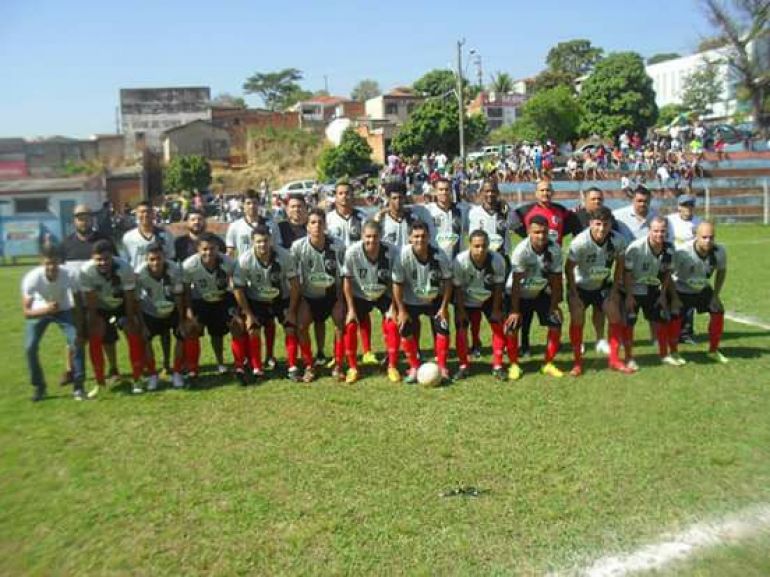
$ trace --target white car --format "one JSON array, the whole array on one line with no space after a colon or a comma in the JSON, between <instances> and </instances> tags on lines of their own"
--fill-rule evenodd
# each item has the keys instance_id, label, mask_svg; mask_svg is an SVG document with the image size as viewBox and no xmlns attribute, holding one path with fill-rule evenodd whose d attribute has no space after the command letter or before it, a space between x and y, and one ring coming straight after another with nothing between
<instances>
[{"instance_id":1,"label":"white car","mask_svg":"<svg viewBox=\"0 0 770 577\"><path fill-rule=\"evenodd\" d=\"M292 181L287 183L276 191L275 192L282 200L293 194L302 194L306 196L312 194L315 183L313 180L301 180L299 181Z\"/></svg>"}]
</instances>

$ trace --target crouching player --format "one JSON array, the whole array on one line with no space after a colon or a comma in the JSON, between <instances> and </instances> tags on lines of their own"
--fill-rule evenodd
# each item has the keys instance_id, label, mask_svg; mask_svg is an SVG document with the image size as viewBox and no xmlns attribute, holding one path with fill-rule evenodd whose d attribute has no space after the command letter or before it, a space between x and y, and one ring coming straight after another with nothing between
<instances>
[{"instance_id":1,"label":"crouching player","mask_svg":"<svg viewBox=\"0 0 770 577\"><path fill-rule=\"evenodd\" d=\"M280 247L273 247L270 230L265 225L259 225L252 232L252 248L240 255L234 281L234 294L245 321L243 329L249 336L248 350L254 381L264 378L260 333L262 328L274 323L276 319L284 327L288 366L288 377L293 380L299 380L297 364L297 351L296 318L300 291L294 259L288 251Z\"/></svg>"},{"instance_id":2,"label":"crouching player","mask_svg":"<svg viewBox=\"0 0 770 577\"><path fill-rule=\"evenodd\" d=\"M204 329L208 332L218 366L217 370L220 375L227 373L223 357L223 338L229 331L232 336L232 349L236 370L236 376L240 379L244 379L243 366L246 356L247 338L238 324L233 322L236 311L235 301L231 291L233 275L236 267L234 260L227 256L219 253L219 245L213 233L203 232L196 241L197 253L189 257L183 262L182 270L185 293L184 301L185 309L182 328L184 336L184 355L190 381L194 381L199 372L200 338Z\"/></svg>"},{"instance_id":3,"label":"crouching player","mask_svg":"<svg viewBox=\"0 0 770 577\"><path fill-rule=\"evenodd\" d=\"M489 251L489 236L484 230L476 230L471 233L469 240L469 249L460 253L453 262L453 279L455 303L455 320L457 353L459 361L459 369L454 378L459 380L467 377L469 364L467 331L471 314L484 312L492 331L492 371L494 376L500 380L505 380L505 375L502 365L502 359L505 340L502 322L502 296L506 278L506 265L503 256L497 252Z\"/></svg>"},{"instance_id":4,"label":"crouching player","mask_svg":"<svg viewBox=\"0 0 770 577\"><path fill-rule=\"evenodd\" d=\"M682 318L679 314L681 310L693 309L700 313L709 313L710 319L708 328L709 338L709 358L720 363L727 363L728 359L718 350L724 326L724 308L720 295L726 277L727 267L727 255L724 247L715 242L715 225L709 222L701 222L696 229L696 238L676 251L673 260L673 277L675 292L672 303L673 322L672 333L678 334L681 327ZM709 280L716 271L716 275L713 288L709 285Z\"/></svg>"},{"instance_id":5,"label":"crouching player","mask_svg":"<svg viewBox=\"0 0 770 577\"><path fill-rule=\"evenodd\" d=\"M510 363L508 376L510 380L518 380L523 373L518 363L518 334L525 314L537 314L540 325L547 328L547 342L541 374L562 378L563 372L554 365L553 361L559 349L563 317L559 306L563 297L562 274L563 265L561 249L557 243L549 239L548 221L545 216L535 215L530 219L527 231L527 238L518 244L511 257L511 274L506 288L510 290L510 313L506 321L506 341Z\"/></svg>"},{"instance_id":6,"label":"crouching player","mask_svg":"<svg viewBox=\"0 0 770 577\"><path fill-rule=\"evenodd\" d=\"M671 366L679 366L686 363L677 354L679 333L673 333L675 323L671 323L668 299L670 288L672 258L674 253L673 246L666 242L667 224L664 218L657 216L650 221L650 228L647 236L633 241L626 249L624 267L626 329L624 342L626 351L626 365L634 370L638 370L638 366L633 357L633 332L639 310L643 311L645 318L652 323L656 334L661 362ZM668 354L669 346L672 354Z\"/></svg>"},{"instance_id":7,"label":"crouching player","mask_svg":"<svg viewBox=\"0 0 770 577\"><path fill-rule=\"evenodd\" d=\"M113 254L113 245L108 241L102 240L95 243L92 248L92 259L83 265L80 275L80 283L86 309L86 322L89 345L89 353L93 367L96 385L88 394L89 399L96 397L105 383L104 358L104 345L115 344L118 339L118 327L122 327L126 333L132 370L133 383L132 392L138 394L143 392L140 379L144 364L144 347L138 315L135 275L129 264Z\"/></svg>"},{"instance_id":8,"label":"crouching player","mask_svg":"<svg viewBox=\"0 0 770 577\"><path fill-rule=\"evenodd\" d=\"M624 373L635 372L620 361L619 351L624 331L622 322L620 293L623 285L624 259L626 245L623 235L611 230L612 214L608 208L602 206L588 213L588 228L575 237L570 245L566 265L566 274L570 315L569 335L573 351L574 365L570 374L577 377L582 374L583 329L587 307L593 307L594 313L601 312L609 319L609 368Z\"/></svg>"},{"instance_id":9,"label":"crouching player","mask_svg":"<svg viewBox=\"0 0 770 577\"><path fill-rule=\"evenodd\" d=\"M183 360L181 334L179 329L181 315L184 310L183 303L183 287L182 270L178 264L166 259L163 243L152 243L145 248L146 260L139 268L136 274L137 290L144 328L145 346L145 370L148 374L147 390L152 391L158 389L158 377L152 345L153 337L170 339L171 334L175 333L177 338L174 354L172 384L173 388L182 388L184 383L181 373Z\"/></svg>"},{"instance_id":10,"label":"crouching player","mask_svg":"<svg viewBox=\"0 0 770 577\"><path fill-rule=\"evenodd\" d=\"M417 354L418 346L416 335L416 324L422 314L430 318L434 335L437 360L441 370L443 383L450 382L447 363L450 336L448 309L452 292L452 275L450 262L442 252L429 244L429 229L427 224L421 221L417 221L412 224L410 235L410 245L403 246L400 256L393 270L393 296L398 312L398 325L402 339L401 344L410 366L405 382L411 384L416 383L419 362Z\"/></svg>"},{"instance_id":11,"label":"crouching player","mask_svg":"<svg viewBox=\"0 0 770 577\"><path fill-rule=\"evenodd\" d=\"M345 327L345 350L349 368L345 381L352 384L358 380L357 356L358 352L357 332L359 324L365 321L370 325L369 315L375 307L382 314L382 328L387 350L388 370L388 377L391 382L399 382L401 378L397 368L399 348L399 338L396 320L396 310L392 300L392 280L393 270L398 258L397 250L392 244L381 242L379 224L374 221L366 221L362 228L362 240L354 243L346 250L343 271L343 291L347 309Z\"/></svg>"}]
</instances>

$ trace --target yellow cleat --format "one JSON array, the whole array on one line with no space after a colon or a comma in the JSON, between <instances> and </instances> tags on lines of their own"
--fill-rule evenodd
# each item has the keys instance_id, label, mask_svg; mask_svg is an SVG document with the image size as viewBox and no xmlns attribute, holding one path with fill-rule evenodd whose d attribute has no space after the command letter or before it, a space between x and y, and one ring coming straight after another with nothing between
<instances>
[{"instance_id":1,"label":"yellow cleat","mask_svg":"<svg viewBox=\"0 0 770 577\"><path fill-rule=\"evenodd\" d=\"M100 385L96 384L87 394L88 399L92 399L96 398L99 394L101 390L101 389Z\"/></svg>"},{"instance_id":2,"label":"yellow cleat","mask_svg":"<svg viewBox=\"0 0 770 577\"><path fill-rule=\"evenodd\" d=\"M394 367L389 367L387 370L387 376L388 380L392 383L397 383L401 382L401 376L398 370Z\"/></svg>"},{"instance_id":3,"label":"yellow cleat","mask_svg":"<svg viewBox=\"0 0 770 577\"><path fill-rule=\"evenodd\" d=\"M520 366L516 363L511 364L508 370L508 379L512 381L519 380L522 376L523 372Z\"/></svg>"},{"instance_id":4,"label":"yellow cleat","mask_svg":"<svg viewBox=\"0 0 770 577\"><path fill-rule=\"evenodd\" d=\"M345 381L346 384L353 384L357 382L359 377L357 369L349 368L346 374Z\"/></svg>"},{"instance_id":5,"label":"yellow cleat","mask_svg":"<svg viewBox=\"0 0 770 577\"><path fill-rule=\"evenodd\" d=\"M722 364L727 364L730 360L725 356L718 350L707 353L707 357L713 361Z\"/></svg>"},{"instance_id":6,"label":"yellow cleat","mask_svg":"<svg viewBox=\"0 0 770 577\"><path fill-rule=\"evenodd\" d=\"M362 365L378 365L379 361L374 353L369 351L362 355L361 362Z\"/></svg>"},{"instance_id":7,"label":"yellow cleat","mask_svg":"<svg viewBox=\"0 0 770 577\"><path fill-rule=\"evenodd\" d=\"M542 374L558 378L564 377L564 373L560 370L552 363L549 362L543 365L540 370Z\"/></svg>"}]
</instances>

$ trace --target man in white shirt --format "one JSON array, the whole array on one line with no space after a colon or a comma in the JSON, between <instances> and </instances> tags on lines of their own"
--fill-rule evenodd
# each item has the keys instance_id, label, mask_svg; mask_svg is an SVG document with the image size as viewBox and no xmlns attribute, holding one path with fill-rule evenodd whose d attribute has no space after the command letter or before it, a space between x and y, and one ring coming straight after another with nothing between
<instances>
[{"instance_id":1,"label":"man in white shirt","mask_svg":"<svg viewBox=\"0 0 770 577\"><path fill-rule=\"evenodd\" d=\"M38 353L41 340L49 324L56 323L64 334L71 354L75 401L85 399L83 387L84 379L84 359L82 343L82 335L78 334L76 319L80 314L73 296L77 289L77 280L68 269L60 266L61 258L55 249L49 247L43 251L41 265L31 270L24 276L21 287L23 312L26 319L25 336L25 352L29 370L31 384L34 388L33 401L39 401L45 398L46 384Z\"/></svg>"},{"instance_id":2,"label":"man in white shirt","mask_svg":"<svg viewBox=\"0 0 770 577\"><path fill-rule=\"evenodd\" d=\"M691 243L695 239L697 227L702 220L694 214L695 196L687 194L683 194L678 197L678 212L667 216L667 241L673 244L675 249L679 250ZM694 308L686 307L682 312L682 322L679 343L694 344Z\"/></svg>"},{"instance_id":3,"label":"man in white shirt","mask_svg":"<svg viewBox=\"0 0 770 577\"><path fill-rule=\"evenodd\" d=\"M613 215L618 224L618 229L625 239L629 243L639 238L643 238L648 235L650 227L650 221L658 214L650 207L651 201L651 193L646 187L639 185L634 191L633 196L629 205L620 209L613 211Z\"/></svg>"}]
</instances>

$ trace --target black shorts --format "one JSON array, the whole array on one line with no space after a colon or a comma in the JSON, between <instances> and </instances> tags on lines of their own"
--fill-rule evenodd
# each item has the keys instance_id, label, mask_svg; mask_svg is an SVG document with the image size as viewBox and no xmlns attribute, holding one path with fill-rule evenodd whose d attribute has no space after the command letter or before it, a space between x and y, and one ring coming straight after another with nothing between
<instances>
[{"instance_id":1,"label":"black shorts","mask_svg":"<svg viewBox=\"0 0 770 577\"><path fill-rule=\"evenodd\" d=\"M539 324L544 327L549 327L556 328L561 327L561 323L557 318L552 316L550 311L551 307L551 295L545 291L541 291L537 296L531 299L526 299L520 298L519 303L520 313L522 317L531 316L537 313Z\"/></svg>"},{"instance_id":2,"label":"black shorts","mask_svg":"<svg viewBox=\"0 0 770 577\"><path fill-rule=\"evenodd\" d=\"M431 326L434 333L449 334L449 328L448 323L437 320L436 316L441 306L442 298L438 297L433 302L418 305L404 304L411 321L401 328L401 336L408 337L416 333L420 315L428 316L431 321Z\"/></svg>"},{"instance_id":3,"label":"black shorts","mask_svg":"<svg viewBox=\"0 0 770 577\"><path fill-rule=\"evenodd\" d=\"M288 311L290 299L278 299L270 303L249 299L248 301L252 312L262 327L275 319L282 325L286 325L286 315Z\"/></svg>"},{"instance_id":4,"label":"black shorts","mask_svg":"<svg viewBox=\"0 0 770 577\"><path fill-rule=\"evenodd\" d=\"M468 306L467 303L465 307L467 315L474 311L481 311L489 322L493 311L493 303L494 297L491 297L479 306ZM459 329L460 327L457 316L455 311L455 327ZM466 322L466 329L467 327L467 320ZM502 303L501 306L505 306Z\"/></svg>"},{"instance_id":5,"label":"black shorts","mask_svg":"<svg viewBox=\"0 0 770 577\"><path fill-rule=\"evenodd\" d=\"M682 312L688 309L694 309L699 313L704 313L721 312L719 311L714 311L710 308L710 304L713 297L713 290L711 286L706 286L700 293L685 293L677 292L679 298L682 302Z\"/></svg>"},{"instance_id":6,"label":"black shorts","mask_svg":"<svg viewBox=\"0 0 770 577\"><path fill-rule=\"evenodd\" d=\"M316 323L325 322L331 315L334 307L337 301L337 297L336 293L331 293L333 294L317 298L306 297L302 297L307 303L310 309L313 322Z\"/></svg>"},{"instance_id":7,"label":"black shorts","mask_svg":"<svg viewBox=\"0 0 770 577\"><path fill-rule=\"evenodd\" d=\"M659 322L668 320L663 310L658 304L658 300L660 297L660 289L656 287L648 287L648 291L646 295L634 295L635 302L634 315L630 316L625 309L626 321L628 325L634 325L639 311L641 309L646 320L650 322Z\"/></svg>"},{"instance_id":8,"label":"black shorts","mask_svg":"<svg viewBox=\"0 0 770 577\"><path fill-rule=\"evenodd\" d=\"M370 315L371 311L375 308L379 310L384 318L391 306L391 299L389 296L383 295L376 301L371 301L358 297L354 297L354 306L356 315L359 320Z\"/></svg>"},{"instance_id":9,"label":"black shorts","mask_svg":"<svg viewBox=\"0 0 770 577\"><path fill-rule=\"evenodd\" d=\"M199 323L206 329L210 336L225 336L230 330L229 324L231 320L237 313L236 304L232 293L227 293L225 297L220 301L214 302L205 301L201 299L196 299L192 300L192 310Z\"/></svg>"},{"instance_id":10,"label":"black shorts","mask_svg":"<svg viewBox=\"0 0 770 577\"><path fill-rule=\"evenodd\" d=\"M124 306L117 307L119 308L108 310L98 309L98 313L105 323L105 329L103 339L103 344L112 344L117 342L119 338L118 329L124 326L126 319Z\"/></svg>"},{"instance_id":11,"label":"black shorts","mask_svg":"<svg viewBox=\"0 0 770 577\"><path fill-rule=\"evenodd\" d=\"M177 329L179 324L177 311L175 310L172 314L164 318L155 317L144 312L142 313L144 325L147 330L147 337L151 339L156 336L160 336L166 334L173 333L179 337Z\"/></svg>"},{"instance_id":12,"label":"black shorts","mask_svg":"<svg viewBox=\"0 0 770 577\"><path fill-rule=\"evenodd\" d=\"M598 289L588 290L577 287L578 296L586 309L590 306L600 309L605 301L609 298L611 287L610 285L605 285Z\"/></svg>"}]
</instances>

